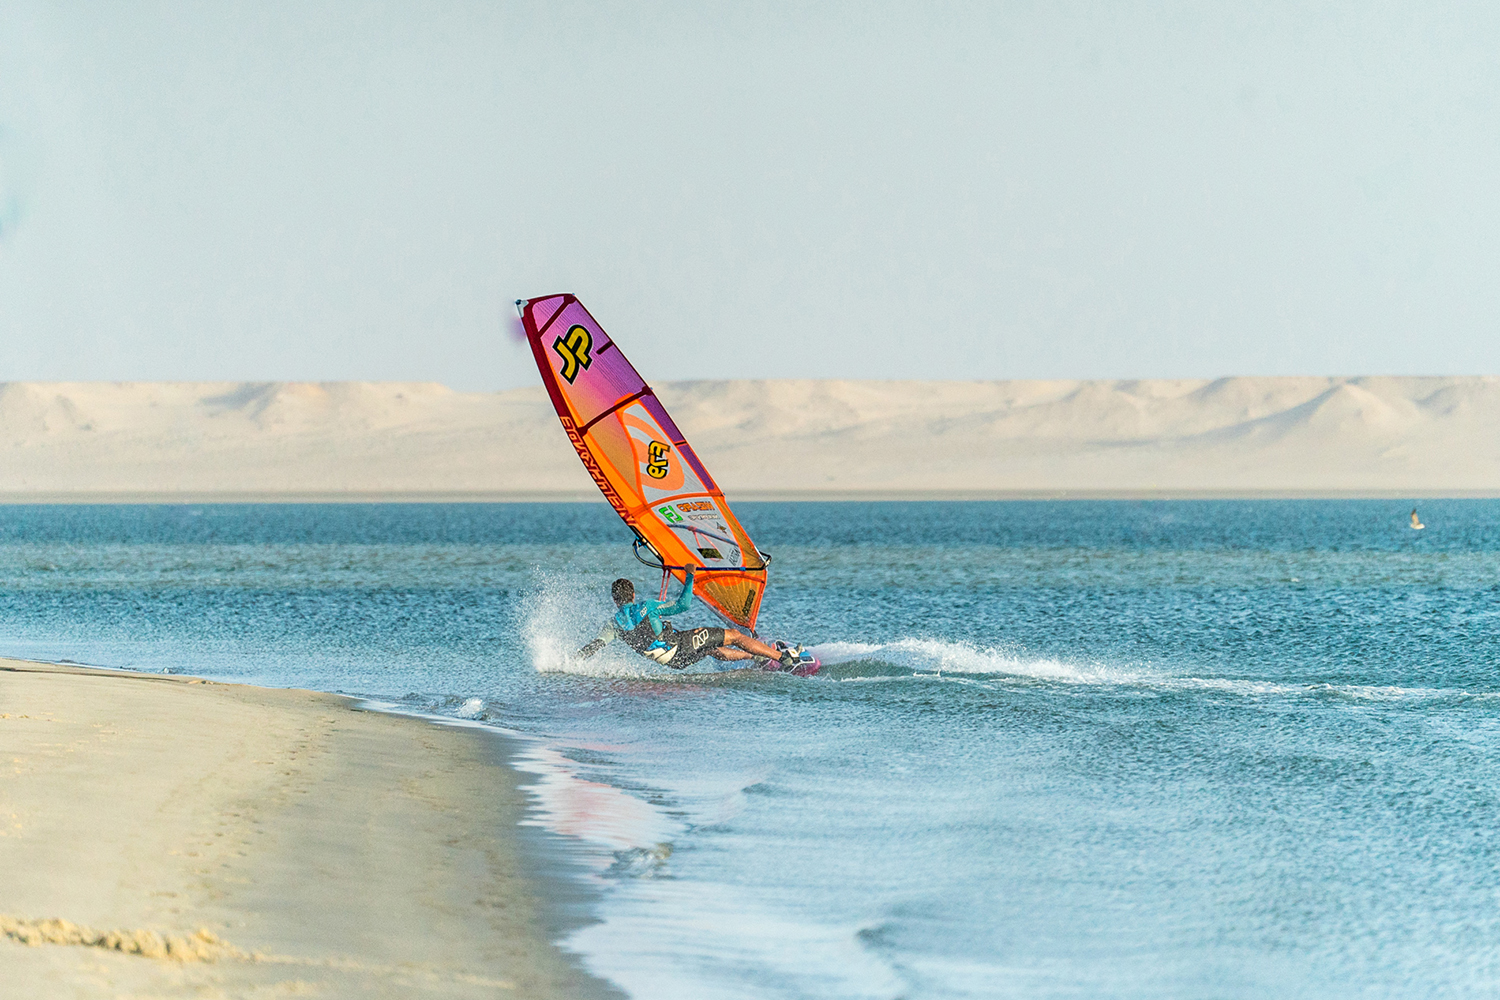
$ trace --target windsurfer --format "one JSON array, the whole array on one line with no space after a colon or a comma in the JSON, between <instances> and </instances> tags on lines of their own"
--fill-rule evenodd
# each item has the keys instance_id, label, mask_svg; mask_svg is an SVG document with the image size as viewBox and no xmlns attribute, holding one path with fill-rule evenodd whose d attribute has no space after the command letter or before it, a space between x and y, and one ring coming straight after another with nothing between
<instances>
[{"instance_id":1,"label":"windsurfer","mask_svg":"<svg viewBox=\"0 0 1500 1000\"><path fill-rule=\"evenodd\" d=\"M576 655L581 659L589 658L618 637L640 654L676 669L682 669L709 655L721 660L743 660L758 657L779 662L788 670L799 664L797 653L791 650L778 651L754 638L732 629L701 627L679 632L664 616L684 613L691 605L694 571L689 567L682 592L674 604L653 600L636 601L634 583L624 578L613 581L610 593L618 609L596 638L580 649Z\"/></svg>"}]
</instances>

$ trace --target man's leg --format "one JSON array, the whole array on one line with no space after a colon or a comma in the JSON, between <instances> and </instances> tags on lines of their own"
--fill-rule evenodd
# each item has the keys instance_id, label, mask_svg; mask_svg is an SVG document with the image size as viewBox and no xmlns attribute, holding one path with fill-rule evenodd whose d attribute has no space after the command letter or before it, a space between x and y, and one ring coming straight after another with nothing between
<instances>
[{"instance_id":1,"label":"man's leg","mask_svg":"<svg viewBox=\"0 0 1500 1000\"><path fill-rule=\"evenodd\" d=\"M754 638L745 635L735 630L726 629L724 637L727 646L734 646L750 655L765 657L772 660L779 660L779 654L774 648ZM739 659L744 657L729 657L733 659Z\"/></svg>"}]
</instances>

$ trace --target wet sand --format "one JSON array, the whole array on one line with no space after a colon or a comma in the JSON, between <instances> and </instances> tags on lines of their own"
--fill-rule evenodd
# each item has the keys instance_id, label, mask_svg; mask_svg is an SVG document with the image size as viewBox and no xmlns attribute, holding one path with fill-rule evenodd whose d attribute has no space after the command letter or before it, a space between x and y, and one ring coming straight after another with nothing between
<instances>
[{"instance_id":1,"label":"wet sand","mask_svg":"<svg viewBox=\"0 0 1500 1000\"><path fill-rule=\"evenodd\" d=\"M548 941L550 883L517 834L525 798L493 735L360 710L349 699L327 694L0 660L0 976L6 998L133 997L598 997L619 995L581 971Z\"/></svg>"}]
</instances>

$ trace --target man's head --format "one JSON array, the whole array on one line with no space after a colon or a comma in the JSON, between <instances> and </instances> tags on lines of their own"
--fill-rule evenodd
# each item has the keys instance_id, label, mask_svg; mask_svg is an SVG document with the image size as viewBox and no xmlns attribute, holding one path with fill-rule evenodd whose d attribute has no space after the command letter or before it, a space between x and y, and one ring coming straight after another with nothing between
<instances>
[{"instance_id":1,"label":"man's head","mask_svg":"<svg viewBox=\"0 0 1500 1000\"><path fill-rule=\"evenodd\" d=\"M618 607L629 603L633 603L635 599L635 589L633 583L627 579L621 578L614 581L611 588L611 596Z\"/></svg>"}]
</instances>

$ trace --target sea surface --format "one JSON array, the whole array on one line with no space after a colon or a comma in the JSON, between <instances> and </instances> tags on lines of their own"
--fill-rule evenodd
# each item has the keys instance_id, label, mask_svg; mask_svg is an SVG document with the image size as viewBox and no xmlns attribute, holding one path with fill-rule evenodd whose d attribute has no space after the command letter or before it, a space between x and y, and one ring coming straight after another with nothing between
<instances>
[{"instance_id":1,"label":"sea surface","mask_svg":"<svg viewBox=\"0 0 1500 1000\"><path fill-rule=\"evenodd\" d=\"M415 712L452 716L519 734L537 823L572 845L597 917L563 941L589 969L643 1000L738 998L1180 998L1500 996L1500 501L1421 501L1422 531L1408 527L1409 502L1317 501L822 503L735 505L749 531L774 557L761 634L811 644L828 666L811 680L708 666L678 674L615 646L582 665L563 661L609 614L608 581L627 574L651 592L660 580L630 557L629 533L604 504L0 507L0 654L346 692ZM697 609L677 624L712 623Z\"/></svg>"}]
</instances>

